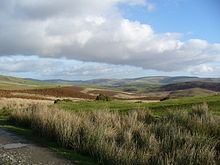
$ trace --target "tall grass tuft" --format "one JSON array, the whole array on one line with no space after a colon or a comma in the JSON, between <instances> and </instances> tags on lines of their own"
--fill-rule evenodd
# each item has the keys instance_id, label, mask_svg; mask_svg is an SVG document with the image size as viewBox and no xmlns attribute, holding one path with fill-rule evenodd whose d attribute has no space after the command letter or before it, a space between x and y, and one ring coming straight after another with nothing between
<instances>
[{"instance_id":1,"label":"tall grass tuft","mask_svg":"<svg viewBox=\"0 0 220 165\"><path fill-rule=\"evenodd\" d=\"M219 141L220 133L220 119L214 116L209 113L207 105L203 104L192 108L192 112L170 113L164 117L156 118L148 111L139 110L130 112L127 114L121 114L117 112L103 111L75 112L65 111L57 109L51 109L44 105L34 105L24 109L18 109L11 112L10 116L10 120L18 124L21 124L29 127L36 131L39 135L45 136L56 139L59 144L85 154L89 155L103 164L157 164L161 165L166 164L209 164L211 165L220 163L220 145Z\"/></svg>"}]
</instances>

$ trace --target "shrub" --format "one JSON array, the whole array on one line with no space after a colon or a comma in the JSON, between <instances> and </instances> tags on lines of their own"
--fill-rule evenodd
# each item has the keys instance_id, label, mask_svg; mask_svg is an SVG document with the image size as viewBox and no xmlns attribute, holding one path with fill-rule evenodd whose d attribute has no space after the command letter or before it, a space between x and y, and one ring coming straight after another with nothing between
<instances>
[{"instance_id":1,"label":"shrub","mask_svg":"<svg viewBox=\"0 0 220 165\"><path fill-rule=\"evenodd\" d=\"M56 104L62 101L60 99L56 99L54 102L54 104Z\"/></svg>"},{"instance_id":2,"label":"shrub","mask_svg":"<svg viewBox=\"0 0 220 165\"><path fill-rule=\"evenodd\" d=\"M96 100L101 101L111 101L111 98L110 97L103 94L99 94L96 98Z\"/></svg>"},{"instance_id":3,"label":"shrub","mask_svg":"<svg viewBox=\"0 0 220 165\"><path fill-rule=\"evenodd\" d=\"M62 99L64 100L56 99L54 102L54 104L56 104L60 102L72 102L72 100L68 99Z\"/></svg>"},{"instance_id":4,"label":"shrub","mask_svg":"<svg viewBox=\"0 0 220 165\"><path fill-rule=\"evenodd\" d=\"M165 97L159 100L161 101L165 101L169 99L169 96Z\"/></svg>"}]
</instances>

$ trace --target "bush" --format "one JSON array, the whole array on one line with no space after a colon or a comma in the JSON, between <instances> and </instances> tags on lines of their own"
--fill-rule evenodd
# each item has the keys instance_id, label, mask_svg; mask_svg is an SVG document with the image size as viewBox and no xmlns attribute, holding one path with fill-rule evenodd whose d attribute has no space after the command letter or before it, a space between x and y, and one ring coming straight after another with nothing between
<instances>
[{"instance_id":1,"label":"bush","mask_svg":"<svg viewBox=\"0 0 220 165\"><path fill-rule=\"evenodd\" d=\"M56 99L54 102L54 104L56 104L62 101L60 99Z\"/></svg>"},{"instance_id":2,"label":"bush","mask_svg":"<svg viewBox=\"0 0 220 165\"><path fill-rule=\"evenodd\" d=\"M101 101L111 101L111 98L110 97L103 94L99 94L96 98L96 100Z\"/></svg>"},{"instance_id":3,"label":"bush","mask_svg":"<svg viewBox=\"0 0 220 165\"><path fill-rule=\"evenodd\" d=\"M54 104L56 104L60 102L72 102L72 100L68 99L62 99L64 100L56 99L54 102Z\"/></svg>"},{"instance_id":4,"label":"bush","mask_svg":"<svg viewBox=\"0 0 220 165\"><path fill-rule=\"evenodd\" d=\"M159 100L161 101L165 101L169 99L169 96L165 97Z\"/></svg>"}]
</instances>

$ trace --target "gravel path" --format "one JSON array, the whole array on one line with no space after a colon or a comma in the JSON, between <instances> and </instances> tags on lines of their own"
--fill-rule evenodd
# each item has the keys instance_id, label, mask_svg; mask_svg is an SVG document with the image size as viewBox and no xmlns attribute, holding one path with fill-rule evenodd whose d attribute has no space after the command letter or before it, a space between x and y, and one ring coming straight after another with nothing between
<instances>
[{"instance_id":1,"label":"gravel path","mask_svg":"<svg viewBox=\"0 0 220 165\"><path fill-rule=\"evenodd\" d=\"M67 160L59 157L54 153L48 149L44 147L39 146L13 133L0 129L0 165L70 165L74 164Z\"/></svg>"}]
</instances>

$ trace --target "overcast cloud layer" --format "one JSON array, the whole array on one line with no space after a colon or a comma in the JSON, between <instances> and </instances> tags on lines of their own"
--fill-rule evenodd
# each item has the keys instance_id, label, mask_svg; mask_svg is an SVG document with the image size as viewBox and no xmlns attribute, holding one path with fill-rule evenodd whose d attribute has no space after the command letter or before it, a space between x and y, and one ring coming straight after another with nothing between
<instances>
[{"instance_id":1,"label":"overcast cloud layer","mask_svg":"<svg viewBox=\"0 0 220 165\"><path fill-rule=\"evenodd\" d=\"M127 65L167 72L188 70L190 72L213 72L215 68L207 64L216 61L220 61L220 43L212 44L204 40L196 39L192 39L185 41L180 40L183 34L175 33L168 33L160 34L156 33L150 25L144 24L137 21L131 21L123 18L117 6L122 3L130 5L139 5L145 7L149 12L155 9L154 4L144 0L81 0L79 1L73 0L1 0L0 5L0 56L15 55L23 55L28 56L35 55L41 58L61 58L72 59L81 61L96 62L111 64ZM38 65L42 67L43 63Z\"/></svg>"}]
</instances>

